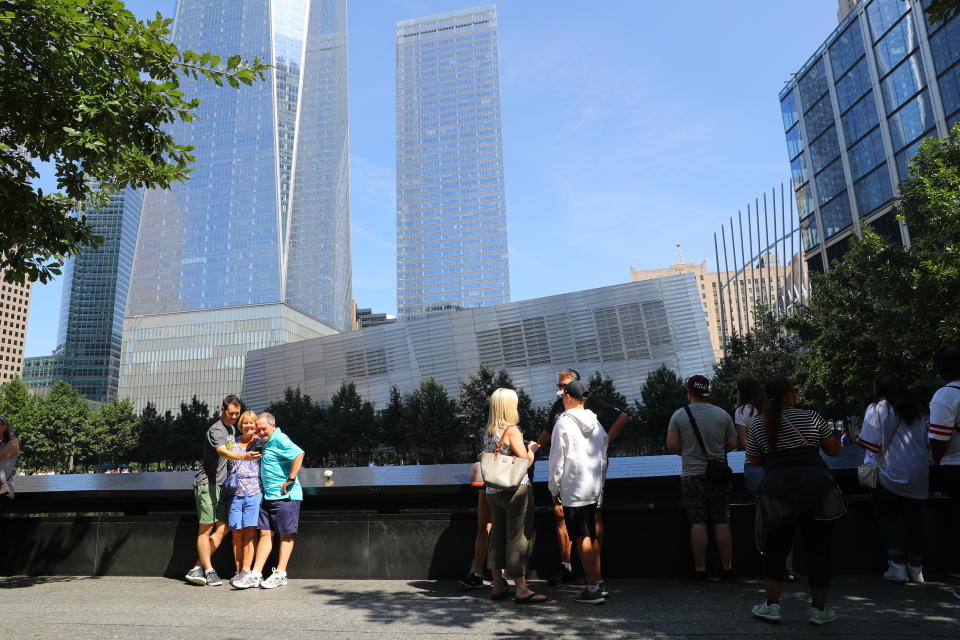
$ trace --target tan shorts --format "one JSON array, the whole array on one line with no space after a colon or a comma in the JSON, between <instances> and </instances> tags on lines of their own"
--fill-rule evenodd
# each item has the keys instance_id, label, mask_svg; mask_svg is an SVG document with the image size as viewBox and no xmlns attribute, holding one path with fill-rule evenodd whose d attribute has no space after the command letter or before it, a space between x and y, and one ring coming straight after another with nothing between
<instances>
[{"instance_id":1,"label":"tan shorts","mask_svg":"<svg viewBox=\"0 0 960 640\"><path fill-rule=\"evenodd\" d=\"M194 493L198 520L200 524L213 524L217 522L228 522L229 496L223 491L221 486L213 484L205 484L194 487Z\"/></svg>"}]
</instances>

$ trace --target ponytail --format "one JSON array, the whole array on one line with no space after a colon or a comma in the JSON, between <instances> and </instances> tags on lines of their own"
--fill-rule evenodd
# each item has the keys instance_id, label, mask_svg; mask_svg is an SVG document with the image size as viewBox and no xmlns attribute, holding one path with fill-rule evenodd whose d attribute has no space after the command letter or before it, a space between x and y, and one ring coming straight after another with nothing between
<instances>
[{"instance_id":1,"label":"ponytail","mask_svg":"<svg viewBox=\"0 0 960 640\"><path fill-rule=\"evenodd\" d=\"M787 395L795 390L788 377L780 376L774 376L764 383L764 391L767 398L763 408L764 428L768 450L772 452L777 451L777 439L778 429L783 415L784 401Z\"/></svg>"}]
</instances>

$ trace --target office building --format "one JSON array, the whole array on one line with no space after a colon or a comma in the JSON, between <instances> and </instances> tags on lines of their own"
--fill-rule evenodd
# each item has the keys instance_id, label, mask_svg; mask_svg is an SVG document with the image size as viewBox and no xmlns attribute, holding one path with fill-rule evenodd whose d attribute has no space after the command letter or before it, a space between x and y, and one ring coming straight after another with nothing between
<instances>
[{"instance_id":1,"label":"office building","mask_svg":"<svg viewBox=\"0 0 960 640\"><path fill-rule=\"evenodd\" d=\"M908 162L926 136L946 136L949 127L960 118L960 27L960 20L930 24L922 10L928 0L864 0L851 7L837 28L787 84L779 95L807 265L811 271L824 271L848 249L850 237L867 224L886 237L908 243L909 231L894 218L893 203L899 183L907 177Z\"/></svg>"},{"instance_id":2,"label":"office building","mask_svg":"<svg viewBox=\"0 0 960 640\"><path fill-rule=\"evenodd\" d=\"M397 321L396 316L384 313L373 313L371 308L356 309L356 324L355 329L361 329L393 323Z\"/></svg>"},{"instance_id":3,"label":"office building","mask_svg":"<svg viewBox=\"0 0 960 640\"><path fill-rule=\"evenodd\" d=\"M793 264L782 265L775 254L770 253L759 260L756 269L747 269L739 271L709 271L706 259L698 264L678 262L662 269L638 270L630 267L630 281L635 282L651 280L683 274L692 274L695 280L709 332L714 358L720 361L724 356L725 341L734 333L745 335L752 321L754 312L758 304L774 305L778 296L783 297L782 290L788 283L793 275ZM738 289L739 293L728 295L728 289ZM802 262L798 254L796 264ZM721 303L721 295L727 296ZM729 303L737 301L738 306Z\"/></svg>"},{"instance_id":4,"label":"office building","mask_svg":"<svg viewBox=\"0 0 960 640\"><path fill-rule=\"evenodd\" d=\"M146 192L125 323L120 389L139 402L150 395L149 380L160 371L186 378L196 373L196 360L177 347L163 348L164 363L135 360L155 351L139 341L147 322L160 333L190 335L195 322L203 322L206 331L222 330L234 334L208 334L215 344L231 344L231 354L203 369L235 371L207 401L214 402L239 387L244 349L264 346L263 332L293 323L299 329L272 334L271 341L309 337L308 326L323 332L349 329L352 323L347 106L347 17L345 0L287 0L283 2L231 2L227 0L179 0L172 41L180 49L238 53L250 59L257 55L272 65L264 80L235 90L206 81L184 80L182 89L188 96L200 98L197 121L171 124L171 132L178 143L194 145L195 165L189 181L173 185L172 190ZM251 308L263 327L248 331L242 329L250 320Z\"/></svg>"},{"instance_id":5,"label":"office building","mask_svg":"<svg viewBox=\"0 0 960 640\"><path fill-rule=\"evenodd\" d=\"M88 400L100 402L117 395L123 321L140 218L143 191L128 188L112 195L104 207L84 211L87 220L96 235L104 239L100 245L83 248L81 253L68 259L63 274L64 282L56 347L52 355L26 359L24 367L24 380L34 391L45 392L58 380L66 380Z\"/></svg>"},{"instance_id":6,"label":"office building","mask_svg":"<svg viewBox=\"0 0 960 640\"><path fill-rule=\"evenodd\" d=\"M0 267L0 314L2 318L0 326L0 385L22 375L24 363L23 357L27 328L32 287L30 281L23 285L7 283L4 279L5 271Z\"/></svg>"},{"instance_id":7,"label":"office building","mask_svg":"<svg viewBox=\"0 0 960 640\"><path fill-rule=\"evenodd\" d=\"M477 373L481 364L495 370L505 370L531 397L535 406L555 402L557 371L574 366L585 377L598 370L612 378L618 390L630 400L636 399L649 372L664 364L683 376L711 373L714 359L695 278L689 273L553 296L442 314L259 350L247 355L242 394L246 403L257 411L282 398L287 388L295 388L321 402L327 402L344 382L354 383L360 395L381 410L387 403L393 385L407 395L429 376L443 384L450 396L459 396L461 383Z\"/></svg>"},{"instance_id":8,"label":"office building","mask_svg":"<svg viewBox=\"0 0 960 640\"><path fill-rule=\"evenodd\" d=\"M400 320L425 316L432 312L480 307L508 302L510 296L504 180L501 135L496 8L491 6L402 21L396 24L397 232L397 305Z\"/></svg>"}]
</instances>

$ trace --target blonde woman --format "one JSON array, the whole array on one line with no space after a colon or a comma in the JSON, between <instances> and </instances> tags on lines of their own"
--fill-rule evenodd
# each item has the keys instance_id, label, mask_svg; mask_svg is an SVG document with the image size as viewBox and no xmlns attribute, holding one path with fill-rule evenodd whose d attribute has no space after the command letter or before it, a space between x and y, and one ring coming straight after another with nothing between
<instances>
[{"instance_id":1,"label":"blonde woman","mask_svg":"<svg viewBox=\"0 0 960 640\"><path fill-rule=\"evenodd\" d=\"M525 572L534 536L534 508L532 487L527 475L515 490L498 490L488 487L485 493L491 513L492 524L488 557L488 565L493 574L492 599L497 600L508 598L510 593L504 574L513 580L515 585L514 601L518 604L538 603L547 600L546 596L535 593L528 588L525 578ZM522 434L517 425L519 421L517 393L512 389L498 388L491 394L489 415L484 440L485 451L492 453L503 438L499 454L526 459L531 465L539 445L533 441L525 446Z\"/></svg>"},{"instance_id":2,"label":"blonde woman","mask_svg":"<svg viewBox=\"0 0 960 640\"><path fill-rule=\"evenodd\" d=\"M232 535L236 573L229 583L236 588L247 588L243 577L251 571L254 559L254 540L263 494L260 481L260 460L241 460L229 461L228 484L232 493L228 516L228 522ZM257 415L251 411L246 411L240 417L237 424L241 435L238 441L231 446L235 453L244 453L250 451L259 452L263 446L263 440L257 437L256 430Z\"/></svg>"}]
</instances>

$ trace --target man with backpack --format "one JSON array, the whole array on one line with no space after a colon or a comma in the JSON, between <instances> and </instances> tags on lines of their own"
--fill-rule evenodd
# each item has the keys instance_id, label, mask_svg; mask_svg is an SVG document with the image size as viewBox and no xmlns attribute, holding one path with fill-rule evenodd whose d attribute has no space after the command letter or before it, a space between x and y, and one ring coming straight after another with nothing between
<instances>
[{"instance_id":1,"label":"man with backpack","mask_svg":"<svg viewBox=\"0 0 960 640\"><path fill-rule=\"evenodd\" d=\"M706 551L708 540L707 523L712 521L721 562L721 580L728 581L735 579L732 569L732 538L729 523L729 504L731 485L729 469L726 465L726 452L737 448L737 435L732 419L726 411L710 403L709 379L696 374L687 380L687 395L689 406L676 410L669 423L666 444L668 451L682 456L681 490L683 503L691 529L690 537L694 560L695 579L706 581Z\"/></svg>"}]
</instances>

